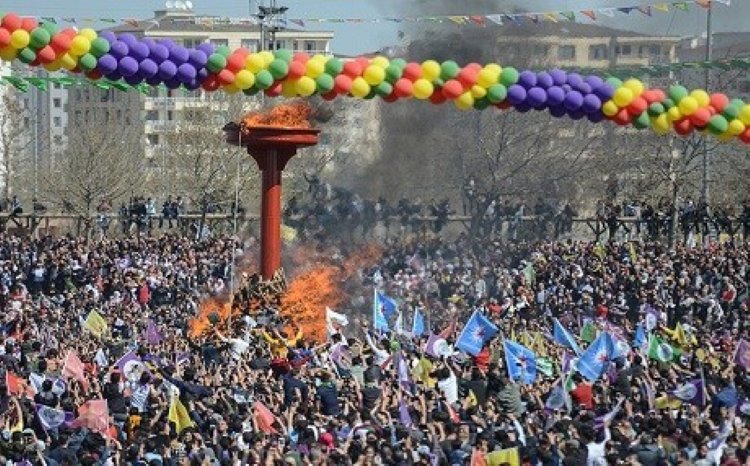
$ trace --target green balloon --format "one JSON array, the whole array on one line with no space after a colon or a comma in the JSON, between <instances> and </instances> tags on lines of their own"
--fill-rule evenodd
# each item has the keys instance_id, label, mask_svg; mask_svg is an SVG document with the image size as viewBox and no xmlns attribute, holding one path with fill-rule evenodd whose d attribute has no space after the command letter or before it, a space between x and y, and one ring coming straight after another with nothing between
<instances>
[{"instance_id":1,"label":"green balloon","mask_svg":"<svg viewBox=\"0 0 750 466\"><path fill-rule=\"evenodd\" d=\"M435 79L434 83L433 83L435 87L440 87L444 86L445 82L443 79L439 78Z\"/></svg>"},{"instance_id":2,"label":"green balloon","mask_svg":"<svg viewBox=\"0 0 750 466\"><path fill-rule=\"evenodd\" d=\"M455 61L451 60L446 60L441 65L441 73L440 77L444 80L454 79L458 74L460 70L459 65Z\"/></svg>"},{"instance_id":3,"label":"green balloon","mask_svg":"<svg viewBox=\"0 0 750 466\"><path fill-rule=\"evenodd\" d=\"M517 83L519 78L519 73L514 67L508 67L503 69L501 74L500 81L504 86L508 87L512 85Z\"/></svg>"},{"instance_id":4,"label":"green balloon","mask_svg":"<svg viewBox=\"0 0 750 466\"><path fill-rule=\"evenodd\" d=\"M335 58L331 58L326 62L325 67L325 73L331 76L338 76L342 72L343 68L343 62L339 59Z\"/></svg>"},{"instance_id":5,"label":"green balloon","mask_svg":"<svg viewBox=\"0 0 750 466\"><path fill-rule=\"evenodd\" d=\"M663 104L657 102L655 103L654 103L649 106L647 111L649 116L658 116L665 112L665 108Z\"/></svg>"},{"instance_id":6,"label":"green balloon","mask_svg":"<svg viewBox=\"0 0 750 466\"><path fill-rule=\"evenodd\" d=\"M486 97L475 101L473 107L477 110L485 110L493 103Z\"/></svg>"},{"instance_id":7,"label":"green balloon","mask_svg":"<svg viewBox=\"0 0 750 466\"><path fill-rule=\"evenodd\" d=\"M650 127L651 123L651 121L647 112L642 112L638 117L637 116L633 122L634 126L638 129L644 129Z\"/></svg>"},{"instance_id":8,"label":"green balloon","mask_svg":"<svg viewBox=\"0 0 750 466\"><path fill-rule=\"evenodd\" d=\"M366 100L370 100L377 96L376 90L372 89L371 90L364 98Z\"/></svg>"},{"instance_id":9,"label":"green balloon","mask_svg":"<svg viewBox=\"0 0 750 466\"><path fill-rule=\"evenodd\" d=\"M243 94L244 94L247 96L253 96L259 93L260 91L261 90L257 87L255 86L251 87L251 88L243 90Z\"/></svg>"},{"instance_id":10,"label":"green balloon","mask_svg":"<svg viewBox=\"0 0 750 466\"><path fill-rule=\"evenodd\" d=\"M405 67L407 63L404 59L400 58L396 58L398 59L391 60L390 63L400 68L404 68Z\"/></svg>"},{"instance_id":11,"label":"green balloon","mask_svg":"<svg viewBox=\"0 0 750 466\"><path fill-rule=\"evenodd\" d=\"M58 31L59 29L55 23L45 21L40 24L40 26L46 30L51 35L49 36L54 36Z\"/></svg>"},{"instance_id":12,"label":"green balloon","mask_svg":"<svg viewBox=\"0 0 750 466\"><path fill-rule=\"evenodd\" d=\"M230 55L232 51L231 50L228 46L220 46L216 48L215 53L224 56L226 59Z\"/></svg>"},{"instance_id":13,"label":"green balloon","mask_svg":"<svg viewBox=\"0 0 750 466\"><path fill-rule=\"evenodd\" d=\"M741 99L737 98L731 100L729 105L739 107L737 108L742 108L745 104L745 102Z\"/></svg>"},{"instance_id":14,"label":"green balloon","mask_svg":"<svg viewBox=\"0 0 750 466\"><path fill-rule=\"evenodd\" d=\"M675 106L675 102L672 99L668 98L663 101L662 100L662 104L667 111Z\"/></svg>"},{"instance_id":15,"label":"green balloon","mask_svg":"<svg viewBox=\"0 0 750 466\"><path fill-rule=\"evenodd\" d=\"M218 73L226 67L227 63L226 57L223 55L218 53L214 53L209 56L206 67L210 72L214 73Z\"/></svg>"},{"instance_id":16,"label":"green balloon","mask_svg":"<svg viewBox=\"0 0 750 466\"><path fill-rule=\"evenodd\" d=\"M289 63L292 61L293 57L293 53L289 50L283 49L279 49L281 50L276 50L274 53L274 57L278 59L284 60L285 62Z\"/></svg>"},{"instance_id":17,"label":"green balloon","mask_svg":"<svg viewBox=\"0 0 750 466\"><path fill-rule=\"evenodd\" d=\"M325 93L329 92L333 89L335 84L334 79L330 74L324 73L316 78L316 88L319 93Z\"/></svg>"},{"instance_id":18,"label":"green balloon","mask_svg":"<svg viewBox=\"0 0 750 466\"><path fill-rule=\"evenodd\" d=\"M673 101L677 103L689 95L689 91L683 86L677 85L669 87L669 96Z\"/></svg>"},{"instance_id":19,"label":"green balloon","mask_svg":"<svg viewBox=\"0 0 750 466\"><path fill-rule=\"evenodd\" d=\"M391 94L393 90L393 86L388 82L384 81L379 84L375 86L375 91L378 95L383 96L387 96Z\"/></svg>"},{"instance_id":20,"label":"green balloon","mask_svg":"<svg viewBox=\"0 0 750 466\"><path fill-rule=\"evenodd\" d=\"M606 83L610 85L613 89L616 89L623 86L623 81L617 77L611 76L605 80Z\"/></svg>"},{"instance_id":21,"label":"green balloon","mask_svg":"<svg viewBox=\"0 0 750 466\"><path fill-rule=\"evenodd\" d=\"M740 111L742 107L737 105L734 105L734 103L730 103L723 111L723 116L727 118L726 119L730 120L737 119L740 113Z\"/></svg>"},{"instance_id":22,"label":"green balloon","mask_svg":"<svg viewBox=\"0 0 750 466\"><path fill-rule=\"evenodd\" d=\"M31 47L27 47L19 51L18 58L22 63L27 64L31 63L35 60L37 56L35 51Z\"/></svg>"},{"instance_id":23,"label":"green balloon","mask_svg":"<svg viewBox=\"0 0 750 466\"><path fill-rule=\"evenodd\" d=\"M714 134L717 135L721 134L727 131L729 123L726 118L721 115L713 115L709 121L708 126L709 131Z\"/></svg>"},{"instance_id":24,"label":"green balloon","mask_svg":"<svg viewBox=\"0 0 750 466\"><path fill-rule=\"evenodd\" d=\"M85 71L90 71L96 68L98 61L96 57L92 53L87 53L79 58L79 66Z\"/></svg>"},{"instance_id":25,"label":"green balloon","mask_svg":"<svg viewBox=\"0 0 750 466\"><path fill-rule=\"evenodd\" d=\"M98 37L91 42L90 53L94 55L95 57L99 58L110 51L110 44L105 38Z\"/></svg>"},{"instance_id":26,"label":"green balloon","mask_svg":"<svg viewBox=\"0 0 750 466\"><path fill-rule=\"evenodd\" d=\"M289 70L289 66L286 61L280 59L276 59L271 62L268 68L268 70L271 74L273 78L277 80L282 79L287 75Z\"/></svg>"},{"instance_id":27,"label":"green balloon","mask_svg":"<svg viewBox=\"0 0 750 466\"><path fill-rule=\"evenodd\" d=\"M50 42L51 36L47 30L42 27L37 27L31 32L30 37L30 44L34 49L39 49L45 46Z\"/></svg>"},{"instance_id":28,"label":"green balloon","mask_svg":"<svg viewBox=\"0 0 750 466\"><path fill-rule=\"evenodd\" d=\"M389 83L393 84L399 79L400 79L403 73L403 69L397 65L391 63L385 70L386 77L385 78Z\"/></svg>"},{"instance_id":29,"label":"green balloon","mask_svg":"<svg viewBox=\"0 0 750 466\"><path fill-rule=\"evenodd\" d=\"M274 81L273 75L267 70L261 70L256 76L256 80L255 84L259 89L264 90L269 88L273 85Z\"/></svg>"},{"instance_id":30,"label":"green balloon","mask_svg":"<svg viewBox=\"0 0 750 466\"><path fill-rule=\"evenodd\" d=\"M487 93L487 98L489 102L495 104L504 101L507 96L507 89L505 85L499 84L495 84L488 88Z\"/></svg>"}]
</instances>

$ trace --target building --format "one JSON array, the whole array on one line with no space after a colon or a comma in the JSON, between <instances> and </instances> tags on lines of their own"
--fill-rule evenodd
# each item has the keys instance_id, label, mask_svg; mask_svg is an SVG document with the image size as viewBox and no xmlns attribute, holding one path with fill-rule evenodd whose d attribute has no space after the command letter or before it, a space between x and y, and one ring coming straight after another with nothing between
<instances>
[{"instance_id":1,"label":"building","mask_svg":"<svg viewBox=\"0 0 750 466\"><path fill-rule=\"evenodd\" d=\"M750 57L750 32L721 32L712 34L711 51L711 60L730 60ZM750 80L747 76L747 69L740 67L734 67L728 70L711 71L709 77L711 90L723 92L735 98L750 98ZM679 62L700 62L706 59L706 34L701 36L685 38L679 42L678 52ZM680 78L683 84L691 88L697 87L704 88L706 78L706 69L684 69L680 74Z\"/></svg>"}]
</instances>

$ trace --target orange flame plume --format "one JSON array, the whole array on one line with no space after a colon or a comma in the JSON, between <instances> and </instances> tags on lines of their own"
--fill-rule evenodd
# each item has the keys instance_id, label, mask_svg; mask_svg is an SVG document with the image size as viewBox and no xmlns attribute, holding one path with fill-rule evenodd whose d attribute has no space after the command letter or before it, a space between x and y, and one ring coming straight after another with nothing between
<instances>
[{"instance_id":1,"label":"orange flame plume","mask_svg":"<svg viewBox=\"0 0 750 466\"><path fill-rule=\"evenodd\" d=\"M266 126L270 126L294 128L310 128L311 124L309 120L312 114L312 108L307 102L301 101L295 103L279 105L264 113L251 113L247 115L241 120L240 124L242 131L246 133L253 127Z\"/></svg>"}]
</instances>

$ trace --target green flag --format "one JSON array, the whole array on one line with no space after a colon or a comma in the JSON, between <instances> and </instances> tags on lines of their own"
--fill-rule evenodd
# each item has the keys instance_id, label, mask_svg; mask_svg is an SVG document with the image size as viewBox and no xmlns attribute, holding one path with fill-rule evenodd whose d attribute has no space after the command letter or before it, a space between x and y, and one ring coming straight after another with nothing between
<instances>
[{"instance_id":1,"label":"green flag","mask_svg":"<svg viewBox=\"0 0 750 466\"><path fill-rule=\"evenodd\" d=\"M596 339L597 335L597 330L595 325L592 320L587 320L581 330L580 338L584 341L588 343L592 342Z\"/></svg>"},{"instance_id":2,"label":"green flag","mask_svg":"<svg viewBox=\"0 0 750 466\"><path fill-rule=\"evenodd\" d=\"M680 2L676 2L672 3L673 7L680 10L685 11L689 11L688 5L687 2L681 1Z\"/></svg>"},{"instance_id":3,"label":"green flag","mask_svg":"<svg viewBox=\"0 0 750 466\"><path fill-rule=\"evenodd\" d=\"M678 359L681 355L682 351L672 346L663 340L658 336L652 335L650 339L648 350L648 356L651 358L661 362L668 363Z\"/></svg>"}]
</instances>

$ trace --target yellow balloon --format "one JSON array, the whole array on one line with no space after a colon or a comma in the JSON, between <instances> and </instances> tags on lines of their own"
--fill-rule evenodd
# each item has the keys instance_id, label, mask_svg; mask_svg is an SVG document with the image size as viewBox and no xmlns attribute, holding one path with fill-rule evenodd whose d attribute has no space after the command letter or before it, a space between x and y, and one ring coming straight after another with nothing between
<instances>
[{"instance_id":1,"label":"yellow balloon","mask_svg":"<svg viewBox=\"0 0 750 466\"><path fill-rule=\"evenodd\" d=\"M25 30L21 29L17 29L11 34L10 45L16 49L20 50L28 46L30 42L30 34Z\"/></svg>"},{"instance_id":2,"label":"yellow balloon","mask_svg":"<svg viewBox=\"0 0 750 466\"><path fill-rule=\"evenodd\" d=\"M615 92L612 100L620 107L625 107L629 105L633 101L635 97L633 90L628 87L622 87L618 88Z\"/></svg>"},{"instance_id":3,"label":"yellow balloon","mask_svg":"<svg viewBox=\"0 0 750 466\"><path fill-rule=\"evenodd\" d=\"M428 81L433 82L440 77L441 73L441 65L436 61L432 60L428 60L423 62L421 66L422 72L422 77Z\"/></svg>"},{"instance_id":4,"label":"yellow balloon","mask_svg":"<svg viewBox=\"0 0 750 466\"><path fill-rule=\"evenodd\" d=\"M367 84L371 86L374 86L382 83L385 78L385 69L381 67L374 65L370 65L364 70L363 77Z\"/></svg>"},{"instance_id":5,"label":"yellow balloon","mask_svg":"<svg viewBox=\"0 0 750 466\"><path fill-rule=\"evenodd\" d=\"M91 45L91 41L87 38L78 34L71 42L70 53L76 56L81 56L89 52Z\"/></svg>"},{"instance_id":6,"label":"yellow balloon","mask_svg":"<svg viewBox=\"0 0 750 466\"><path fill-rule=\"evenodd\" d=\"M698 101L694 98L690 96L684 98L680 101L678 105L680 113L686 116L692 115L699 107Z\"/></svg>"},{"instance_id":7,"label":"yellow balloon","mask_svg":"<svg viewBox=\"0 0 750 466\"><path fill-rule=\"evenodd\" d=\"M633 98L639 97L643 93L644 89L644 85L639 79L631 78L623 83L623 87L630 89L633 93L634 97Z\"/></svg>"},{"instance_id":8,"label":"yellow balloon","mask_svg":"<svg viewBox=\"0 0 750 466\"><path fill-rule=\"evenodd\" d=\"M310 59L312 60L319 61L323 63L324 65L329 59L329 57L324 56L326 55L316 54Z\"/></svg>"},{"instance_id":9,"label":"yellow balloon","mask_svg":"<svg viewBox=\"0 0 750 466\"><path fill-rule=\"evenodd\" d=\"M707 107L710 103L710 98L709 94L705 91L700 89L697 89L691 92L690 97L694 98L697 102L700 107Z\"/></svg>"},{"instance_id":10,"label":"yellow balloon","mask_svg":"<svg viewBox=\"0 0 750 466\"><path fill-rule=\"evenodd\" d=\"M652 126L657 133L663 135L668 133L670 129L670 122L668 117L666 114L662 114L652 120Z\"/></svg>"},{"instance_id":11,"label":"yellow balloon","mask_svg":"<svg viewBox=\"0 0 750 466\"><path fill-rule=\"evenodd\" d=\"M310 59L306 64L306 76L312 78L317 78L325 72L325 62L320 60L316 60Z\"/></svg>"},{"instance_id":12,"label":"yellow balloon","mask_svg":"<svg viewBox=\"0 0 750 466\"><path fill-rule=\"evenodd\" d=\"M499 65L494 63L490 63L485 66L484 69L487 70L491 71L497 75L500 76L502 72L502 67Z\"/></svg>"},{"instance_id":13,"label":"yellow balloon","mask_svg":"<svg viewBox=\"0 0 750 466\"><path fill-rule=\"evenodd\" d=\"M75 69L77 65L77 59L73 56L68 53L59 58L60 63L63 68L69 71Z\"/></svg>"},{"instance_id":14,"label":"yellow balloon","mask_svg":"<svg viewBox=\"0 0 750 466\"><path fill-rule=\"evenodd\" d=\"M263 51L259 52L259 54L262 58L264 62L264 67L267 67L275 58L273 54L269 51Z\"/></svg>"},{"instance_id":15,"label":"yellow balloon","mask_svg":"<svg viewBox=\"0 0 750 466\"><path fill-rule=\"evenodd\" d=\"M293 97L297 96L296 85L297 80L286 80L282 82L282 89L281 94L285 97Z\"/></svg>"},{"instance_id":16,"label":"yellow balloon","mask_svg":"<svg viewBox=\"0 0 750 466\"><path fill-rule=\"evenodd\" d=\"M93 29L89 28L84 28L78 32L78 35L82 36L86 38L90 41L92 41L98 37L98 36L97 32Z\"/></svg>"},{"instance_id":17,"label":"yellow balloon","mask_svg":"<svg viewBox=\"0 0 750 466\"><path fill-rule=\"evenodd\" d=\"M351 90L350 92L352 96L360 98L364 98L366 96L370 93L371 87L365 79L361 77L358 77L353 80Z\"/></svg>"},{"instance_id":18,"label":"yellow balloon","mask_svg":"<svg viewBox=\"0 0 750 466\"><path fill-rule=\"evenodd\" d=\"M234 82L223 87L223 89L226 93L230 94L234 94L238 93L241 89L237 86L236 82Z\"/></svg>"},{"instance_id":19,"label":"yellow balloon","mask_svg":"<svg viewBox=\"0 0 750 466\"><path fill-rule=\"evenodd\" d=\"M486 67L478 73L477 84L484 88L488 88L497 83L499 79L500 74L491 69Z\"/></svg>"},{"instance_id":20,"label":"yellow balloon","mask_svg":"<svg viewBox=\"0 0 750 466\"><path fill-rule=\"evenodd\" d=\"M314 94L316 89L316 83L314 79L307 76L302 76L296 83L296 93L302 96L308 97Z\"/></svg>"},{"instance_id":21,"label":"yellow balloon","mask_svg":"<svg viewBox=\"0 0 750 466\"><path fill-rule=\"evenodd\" d=\"M603 104L602 109L603 114L608 117L612 117L618 113L619 112L619 108L615 102L611 100L610 100Z\"/></svg>"},{"instance_id":22,"label":"yellow balloon","mask_svg":"<svg viewBox=\"0 0 750 466\"><path fill-rule=\"evenodd\" d=\"M466 91L453 101L456 107L462 110L468 110L473 108L474 102L474 98L471 93L472 92Z\"/></svg>"},{"instance_id":23,"label":"yellow balloon","mask_svg":"<svg viewBox=\"0 0 750 466\"><path fill-rule=\"evenodd\" d=\"M479 100L487 95L487 89L479 85L473 85L470 91L475 100Z\"/></svg>"},{"instance_id":24,"label":"yellow balloon","mask_svg":"<svg viewBox=\"0 0 750 466\"><path fill-rule=\"evenodd\" d=\"M371 60L371 64L382 68L386 68L389 66L390 62L387 57L380 56L376 56Z\"/></svg>"},{"instance_id":25,"label":"yellow balloon","mask_svg":"<svg viewBox=\"0 0 750 466\"><path fill-rule=\"evenodd\" d=\"M62 66L58 60L48 63L46 63L42 65L45 69L46 70L51 72L55 72L60 70Z\"/></svg>"},{"instance_id":26,"label":"yellow balloon","mask_svg":"<svg viewBox=\"0 0 750 466\"><path fill-rule=\"evenodd\" d=\"M671 123L672 122L682 119L683 115L681 113L679 108L675 106L669 109L666 114Z\"/></svg>"},{"instance_id":27,"label":"yellow balloon","mask_svg":"<svg viewBox=\"0 0 750 466\"><path fill-rule=\"evenodd\" d=\"M261 54L255 53L248 55L245 61L245 69L255 74L256 74L265 69L266 64L264 59Z\"/></svg>"},{"instance_id":28,"label":"yellow balloon","mask_svg":"<svg viewBox=\"0 0 750 466\"><path fill-rule=\"evenodd\" d=\"M251 72L245 69L244 69L237 72L235 76L235 80L234 84L241 90L249 89L254 85L255 81L255 75Z\"/></svg>"},{"instance_id":29,"label":"yellow balloon","mask_svg":"<svg viewBox=\"0 0 750 466\"><path fill-rule=\"evenodd\" d=\"M721 142L730 142L734 137L733 135L728 132L726 132L718 136L718 140Z\"/></svg>"},{"instance_id":30,"label":"yellow balloon","mask_svg":"<svg viewBox=\"0 0 750 466\"><path fill-rule=\"evenodd\" d=\"M746 129L746 125L739 119L735 119L729 122L727 133L728 132L732 136L737 136L743 133Z\"/></svg>"},{"instance_id":31,"label":"yellow balloon","mask_svg":"<svg viewBox=\"0 0 750 466\"><path fill-rule=\"evenodd\" d=\"M742 107L741 107L739 115L740 120L746 125L750 125L750 104L747 104Z\"/></svg>"},{"instance_id":32,"label":"yellow balloon","mask_svg":"<svg viewBox=\"0 0 750 466\"><path fill-rule=\"evenodd\" d=\"M0 50L0 58L6 61L11 61L15 60L18 54L18 51L11 45L8 46L1 49Z\"/></svg>"},{"instance_id":33,"label":"yellow balloon","mask_svg":"<svg viewBox=\"0 0 750 466\"><path fill-rule=\"evenodd\" d=\"M413 85L413 96L417 99L422 100L426 100L432 95L434 91L434 87L432 83L426 79L422 78L415 81Z\"/></svg>"}]
</instances>

